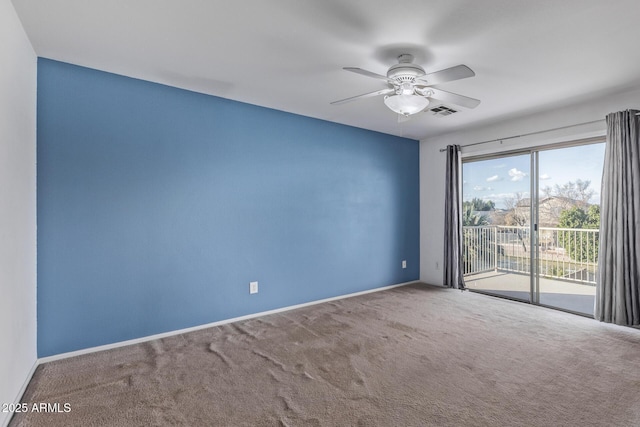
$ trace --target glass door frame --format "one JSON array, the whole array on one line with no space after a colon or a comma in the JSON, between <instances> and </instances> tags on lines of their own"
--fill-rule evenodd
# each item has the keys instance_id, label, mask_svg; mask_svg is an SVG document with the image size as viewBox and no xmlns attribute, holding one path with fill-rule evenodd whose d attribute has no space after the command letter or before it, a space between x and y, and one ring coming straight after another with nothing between
<instances>
[{"instance_id":1,"label":"glass door frame","mask_svg":"<svg viewBox=\"0 0 640 427\"><path fill-rule=\"evenodd\" d=\"M607 142L605 136L598 136L583 139L539 145L527 148L514 149L479 155L462 155L460 167L465 163L486 160L496 159L510 156L525 155L530 155L530 223L529 228L530 240L529 244L530 264L529 274L530 284L529 301L517 298L511 298L507 296L482 290L470 289L471 291L532 304L568 312L586 317L593 317L586 314L555 306L551 306L540 303L540 261L539 232L538 228L539 220L539 203L540 199L539 188L539 152L580 146ZM460 204L462 207L462 192L460 193Z\"/></svg>"},{"instance_id":2,"label":"glass door frame","mask_svg":"<svg viewBox=\"0 0 640 427\"><path fill-rule=\"evenodd\" d=\"M530 217L530 267L529 271L530 279L530 292L529 299L532 304L539 305L539 289L540 284L539 279L539 247L538 243L539 201L539 156L537 150L529 150L530 160Z\"/></svg>"}]
</instances>

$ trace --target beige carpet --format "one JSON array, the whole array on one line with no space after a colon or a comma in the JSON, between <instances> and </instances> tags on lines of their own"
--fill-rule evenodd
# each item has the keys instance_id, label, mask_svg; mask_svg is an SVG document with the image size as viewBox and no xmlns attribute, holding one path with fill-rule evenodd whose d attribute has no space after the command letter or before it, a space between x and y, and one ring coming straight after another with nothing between
<instances>
[{"instance_id":1,"label":"beige carpet","mask_svg":"<svg viewBox=\"0 0 640 427\"><path fill-rule=\"evenodd\" d=\"M40 365L25 395L25 402L70 404L70 413L30 413L16 415L10 425L22 426L380 426L640 426L640 332L552 310L476 294L420 285L412 285L295 310L141 344Z\"/></svg>"}]
</instances>

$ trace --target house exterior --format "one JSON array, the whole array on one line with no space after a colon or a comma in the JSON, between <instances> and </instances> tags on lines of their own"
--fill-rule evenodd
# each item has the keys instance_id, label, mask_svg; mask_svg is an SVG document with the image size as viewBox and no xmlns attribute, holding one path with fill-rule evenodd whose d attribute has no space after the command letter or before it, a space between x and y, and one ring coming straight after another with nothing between
<instances>
[{"instance_id":1,"label":"house exterior","mask_svg":"<svg viewBox=\"0 0 640 427\"><path fill-rule=\"evenodd\" d=\"M587 203L565 197L557 196L549 196L541 199L539 205L538 212L539 218L538 225L541 227L558 227L560 217L563 211L571 209L575 207L584 208L588 207ZM507 215L507 221L513 221L510 223L506 225L530 225L531 198L527 198L519 201L513 209L511 213Z\"/></svg>"}]
</instances>

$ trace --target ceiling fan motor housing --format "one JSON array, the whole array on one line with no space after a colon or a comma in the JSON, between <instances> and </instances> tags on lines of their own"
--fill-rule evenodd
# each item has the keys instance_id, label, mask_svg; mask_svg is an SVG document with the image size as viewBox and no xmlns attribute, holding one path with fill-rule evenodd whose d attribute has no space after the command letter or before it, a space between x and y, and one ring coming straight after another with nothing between
<instances>
[{"instance_id":1,"label":"ceiling fan motor housing","mask_svg":"<svg viewBox=\"0 0 640 427\"><path fill-rule=\"evenodd\" d=\"M395 80L399 83L406 82L413 82L415 78L423 76L426 74L423 68L418 65L413 63L413 55L407 54L403 54L398 57L399 63L391 66L387 72L387 77Z\"/></svg>"}]
</instances>

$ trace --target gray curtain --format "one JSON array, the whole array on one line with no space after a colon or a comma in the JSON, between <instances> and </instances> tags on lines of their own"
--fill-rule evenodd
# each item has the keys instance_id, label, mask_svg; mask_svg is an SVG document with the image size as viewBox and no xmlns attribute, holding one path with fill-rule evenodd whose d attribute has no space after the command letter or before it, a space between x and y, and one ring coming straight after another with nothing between
<instances>
[{"instance_id":1,"label":"gray curtain","mask_svg":"<svg viewBox=\"0 0 640 427\"><path fill-rule=\"evenodd\" d=\"M444 286L459 289L465 289L465 285L463 276L462 241L461 204L461 170L460 145L447 145L446 166L445 211L444 260L443 264L444 276Z\"/></svg>"},{"instance_id":2,"label":"gray curtain","mask_svg":"<svg viewBox=\"0 0 640 427\"><path fill-rule=\"evenodd\" d=\"M635 110L612 113L607 116L607 134L601 196L601 215L598 270L595 309L595 318L601 321L623 325L640 325L640 225L640 118Z\"/></svg>"}]
</instances>

